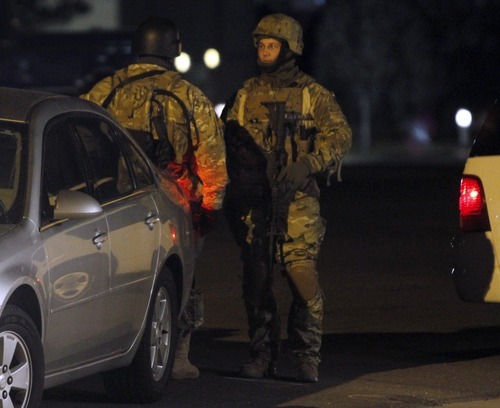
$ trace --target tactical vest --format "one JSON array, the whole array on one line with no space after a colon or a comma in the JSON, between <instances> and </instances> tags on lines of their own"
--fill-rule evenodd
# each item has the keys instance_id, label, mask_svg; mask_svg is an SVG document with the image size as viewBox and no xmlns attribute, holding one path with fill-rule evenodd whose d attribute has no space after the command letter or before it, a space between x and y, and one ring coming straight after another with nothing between
<instances>
[{"instance_id":1,"label":"tactical vest","mask_svg":"<svg viewBox=\"0 0 500 408\"><path fill-rule=\"evenodd\" d=\"M263 87L258 87L249 91L244 88L240 94L238 110L238 123L247 129L258 146L266 153L271 152L276 143L275 137L271 131L268 115L268 109L261 103L269 100L286 101L285 114L285 148L288 154L288 162L294 162L314 150L315 136L318 130L315 126L311 113L311 101L309 91L307 87L300 88L294 87L274 89Z\"/></svg>"},{"instance_id":2,"label":"tactical vest","mask_svg":"<svg viewBox=\"0 0 500 408\"><path fill-rule=\"evenodd\" d=\"M182 78L180 74L174 71L155 70L147 71L137 75L120 79L120 83L114 87L102 104L129 132L158 167L162 168L173 161L180 164L186 160L185 154L193 147L193 132L198 140L196 125L193 116L182 100L171 91ZM176 137L179 131L187 137Z\"/></svg>"},{"instance_id":3,"label":"tactical vest","mask_svg":"<svg viewBox=\"0 0 500 408\"><path fill-rule=\"evenodd\" d=\"M312 115L311 96L308 88L305 84L302 88L298 87L271 89L273 88L262 86L258 86L250 90L243 88L240 92L239 104L237 109L237 119L239 124L247 129L256 143L266 154L274 148L275 143L273 139L268 117L268 109L261 103L269 100L286 101L285 127L286 133L285 148L288 154L288 164L296 161L309 153L319 150L316 145L319 141L316 136L320 131L317 127ZM324 172L327 187L330 185L330 177L337 172L337 181L341 181L341 173L342 157L338 157Z\"/></svg>"}]
</instances>

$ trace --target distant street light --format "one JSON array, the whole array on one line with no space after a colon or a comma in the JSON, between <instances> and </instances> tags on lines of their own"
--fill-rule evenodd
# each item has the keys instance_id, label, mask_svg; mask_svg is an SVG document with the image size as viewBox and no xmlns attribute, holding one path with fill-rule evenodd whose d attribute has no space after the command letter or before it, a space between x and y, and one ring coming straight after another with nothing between
<instances>
[{"instance_id":1,"label":"distant street light","mask_svg":"<svg viewBox=\"0 0 500 408\"><path fill-rule=\"evenodd\" d=\"M214 48L210 48L205 51L204 56L204 62L208 69L213 69L217 68L220 64L220 56L219 52L215 49Z\"/></svg>"},{"instance_id":2,"label":"distant street light","mask_svg":"<svg viewBox=\"0 0 500 408\"><path fill-rule=\"evenodd\" d=\"M179 56L175 58L174 63L175 66L177 70L181 73L185 73L190 69L191 65L191 59L188 53L182 52Z\"/></svg>"},{"instance_id":3,"label":"distant street light","mask_svg":"<svg viewBox=\"0 0 500 408\"><path fill-rule=\"evenodd\" d=\"M463 146L467 146L469 143L469 129L472 122L472 115L470 111L466 109L462 108L456 112L455 119L456 124L458 127L458 137L459 145Z\"/></svg>"}]
</instances>

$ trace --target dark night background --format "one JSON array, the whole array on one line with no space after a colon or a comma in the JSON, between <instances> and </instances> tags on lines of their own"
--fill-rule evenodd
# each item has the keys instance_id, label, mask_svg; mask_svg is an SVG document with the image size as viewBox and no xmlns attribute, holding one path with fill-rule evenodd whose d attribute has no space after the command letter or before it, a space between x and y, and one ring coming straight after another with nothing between
<instances>
[{"instance_id":1,"label":"dark night background","mask_svg":"<svg viewBox=\"0 0 500 408\"><path fill-rule=\"evenodd\" d=\"M165 15L179 25L184 50L192 56L192 69L184 75L204 91L215 103L223 102L239 87L244 79L255 73L255 54L251 34L261 16L271 12L285 12L300 21L305 32L305 51L298 64L335 94L354 129L354 148L366 149L378 142L429 144L456 142L457 132L453 119L457 108L466 107L473 113L473 129L479 125L483 116L500 91L500 2L496 0L317 0L148 0L2 0L0 14L0 85L48 90L77 95L106 73L129 62L130 38L136 25L143 19L152 15ZM92 11L98 2L111 6L117 12L110 16L100 16L101 21L115 21L111 28L97 24L92 19ZM203 51L212 46L221 52L221 66L214 70L205 69L202 60ZM78 30L67 28L79 20Z\"/></svg>"}]
</instances>

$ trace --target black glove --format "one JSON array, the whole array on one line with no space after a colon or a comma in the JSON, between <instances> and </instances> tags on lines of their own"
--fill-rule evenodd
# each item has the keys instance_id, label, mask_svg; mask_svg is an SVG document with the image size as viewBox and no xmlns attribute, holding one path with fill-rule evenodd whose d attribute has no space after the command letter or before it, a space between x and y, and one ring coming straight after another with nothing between
<instances>
[{"instance_id":1,"label":"black glove","mask_svg":"<svg viewBox=\"0 0 500 408\"><path fill-rule=\"evenodd\" d=\"M217 219L216 212L205 207L198 203L191 203L191 210L193 221L193 227L196 237L202 237L208 234L214 227Z\"/></svg>"},{"instance_id":2,"label":"black glove","mask_svg":"<svg viewBox=\"0 0 500 408\"><path fill-rule=\"evenodd\" d=\"M296 191L304 189L309 181L309 177L312 172L311 166L306 158L302 160L292 163L283 169L278 176L277 180L280 193L287 199L292 199Z\"/></svg>"}]
</instances>

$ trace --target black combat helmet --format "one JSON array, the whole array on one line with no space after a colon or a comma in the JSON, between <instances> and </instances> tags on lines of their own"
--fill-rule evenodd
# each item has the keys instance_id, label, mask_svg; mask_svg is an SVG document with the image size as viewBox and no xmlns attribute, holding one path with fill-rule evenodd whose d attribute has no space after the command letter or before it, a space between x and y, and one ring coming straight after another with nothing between
<instances>
[{"instance_id":1,"label":"black combat helmet","mask_svg":"<svg viewBox=\"0 0 500 408\"><path fill-rule=\"evenodd\" d=\"M149 55L172 59L180 55L181 49L181 44L179 32L177 26L167 18L154 17L146 20L141 23L136 30L132 46L132 51L139 55Z\"/></svg>"}]
</instances>

